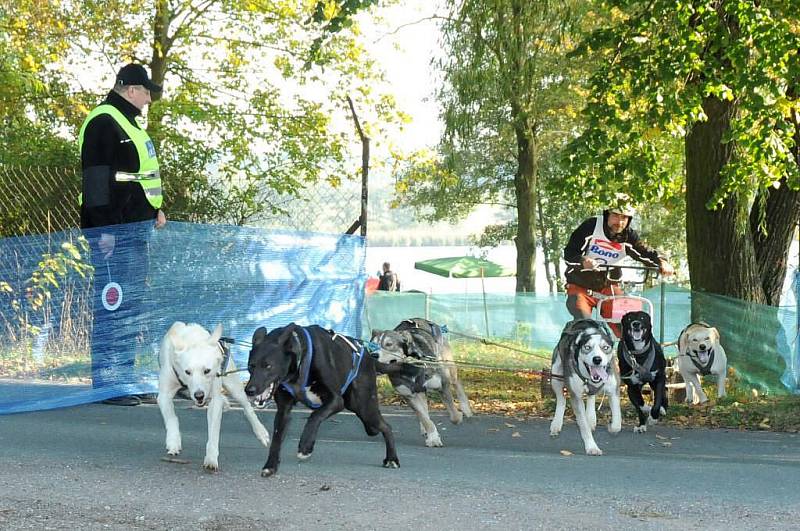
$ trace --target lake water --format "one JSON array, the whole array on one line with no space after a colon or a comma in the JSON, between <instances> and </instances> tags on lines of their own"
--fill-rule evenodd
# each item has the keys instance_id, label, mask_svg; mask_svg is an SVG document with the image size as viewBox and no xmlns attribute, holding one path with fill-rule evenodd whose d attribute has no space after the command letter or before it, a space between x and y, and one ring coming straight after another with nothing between
<instances>
[{"instance_id":1,"label":"lake water","mask_svg":"<svg viewBox=\"0 0 800 531\"><path fill-rule=\"evenodd\" d=\"M481 293L481 282L480 278L460 279L446 278L415 269L413 264L417 261L435 258L470 255L480 256L479 249L469 246L436 246L390 247L368 246L366 254L366 271L371 276L378 276L384 261L388 261L400 279L402 291L417 290L434 294L457 293ZM783 291L782 305L793 306L796 302L791 288L799 260L798 243L796 239L792 243L789 255L789 268ZM486 258L510 268L516 271L516 249L514 245L502 245L490 250ZM515 293L516 277L484 278L486 293ZM536 292L545 295L549 290L544 271L543 254L537 250L536 271Z\"/></svg>"},{"instance_id":2,"label":"lake water","mask_svg":"<svg viewBox=\"0 0 800 531\"><path fill-rule=\"evenodd\" d=\"M479 256L478 248L467 246L394 247L376 247L368 246L366 256L366 271L371 276L377 276L381 270L383 262L389 262L394 272L398 275L402 291L417 290L429 293L481 293L481 278L456 279L443 277L413 268L415 262L428 259L470 255ZM502 245L489 251L485 258L516 271L516 248L512 245ZM516 277L484 278L486 293L515 293ZM538 293L547 293L548 287L544 272L543 256L538 252L536 287Z\"/></svg>"}]
</instances>

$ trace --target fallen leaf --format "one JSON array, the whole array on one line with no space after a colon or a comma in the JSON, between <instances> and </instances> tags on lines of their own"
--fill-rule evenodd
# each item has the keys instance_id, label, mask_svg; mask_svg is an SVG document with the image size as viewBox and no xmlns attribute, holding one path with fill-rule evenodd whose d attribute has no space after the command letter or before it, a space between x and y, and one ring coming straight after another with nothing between
<instances>
[{"instance_id":1,"label":"fallen leaf","mask_svg":"<svg viewBox=\"0 0 800 531\"><path fill-rule=\"evenodd\" d=\"M663 440L668 440L668 438L664 436L657 434L654 436L658 439Z\"/></svg>"},{"instance_id":2,"label":"fallen leaf","mask_svg":"<svg viewBox=\"0 0 800 531\"><path fill-rule=\"evenodd\" d=\"M573 453L567 450L561 450L560 453L563 456L569 456L573 455Z\"/></svg>"},{"instance_id":3,"label":"fallen leaf","mask_svg":"<svg viewBox=\"0 0 800 531\"><path fill-rule=\"evenodd\" d=\"M513 428L517 426L513 425L515 424L505 423L505 426L509 428Z\"/></svg>"},{"instance_id":4,"label":"fallen leaf","mask_svg":"<svg viewBox=\"0 0 800 531\"><path fill-rule=\"evenodd\" d=\"M164 456L160 458L162 461L179 464L190 464L191 462L190 460L169 456Z\"/></svg>"},{"instance_id":5,"label":"fallen leaf","mask_svg":"<svg viewBox=\"0 0 800 531\"><path fill-rule=\"evenodd\" d=\"M499 428L488 428L487 431L492 432L498 432L499 430Z\"/></svg>"},{"instance_id":6,"label":"fallen leaf","mask_svg":"<svg viewBox=\"0 0 800 531\"><path fill-rule=\"evenodd\" d=\"M518 438L521 437L520 433L515 431L516 432L513 432L511 436L514 438Z\"/></svg>"},{"instance_id":7,"label":"fallen leaf","mask_svg":"<svg viewBox=\"0 0 800 531\"><path fill-rule=\"evenodd\" d=\"M668 441L665 441L661 442L661 445L665 447L671 447L672 445L672 443Z\"/></svg>"}]
</instances>

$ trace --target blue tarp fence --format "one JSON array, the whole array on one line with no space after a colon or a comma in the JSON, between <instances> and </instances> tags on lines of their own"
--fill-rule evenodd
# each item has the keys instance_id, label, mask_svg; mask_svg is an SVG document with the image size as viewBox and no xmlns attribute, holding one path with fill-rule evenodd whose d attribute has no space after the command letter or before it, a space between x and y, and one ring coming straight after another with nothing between
<instances>
[{"instance_id":1,"label":"blue tarp fence","mask_svg":"<svg viewBox=\"0 0 800 531\"><path fill-rule=\"evenodd\" d=\"M273 328L291 323L315 324L360 337L366 275L364 271L365 245L363 237L304 232L171 222L158 231L149 222L79 231L0 239L0 413L22 412L88 403L120 395L156 392L159 342L174 321L196 322L211 330L221 322L225 336L249 342L257 326ZM247 348L233 347L233 357L239 367L246 366Z\"/></svg>"},{"instance_id":2,"label":"blue tarp fence","mask_svg":"<svg viewBox=\"0 0 800 531\"><path fill-rule=\"evenodd\" d=\"M82 231L77 230L0 240L0 414L39 410L88 403L120 395L156 392L159 342L174 321L197 322L209 330L222 323L224 335L248 342L259 325L272 329L293 322L303 325L316 324L356 337L368 338L372 329L390 329L409 317L425 317L448 326L452 340L466 337L508 340L524 349L539 350L539 356L481 358L480 363L500 367L542 367L542 354L556 345L564 324L569 320L563 295L375 293L365 298L365 241L362 237L279 230L171 222L158 231L149 222ZM674 340L691 319L692 309L721 330L723 344L740 382L770 392L800 392L800 356L797 303L800 281L795 271L795 287L780 307L761 306L741 301L667 286L662 313L659 288L644 292L654 305L656 332L663 316L665 342ZM245 367L248 353L247 347L235 346L232 350L237 367ZM673 346L665 351L670 358L677 353Z\"/></svg>"}]
</instances>

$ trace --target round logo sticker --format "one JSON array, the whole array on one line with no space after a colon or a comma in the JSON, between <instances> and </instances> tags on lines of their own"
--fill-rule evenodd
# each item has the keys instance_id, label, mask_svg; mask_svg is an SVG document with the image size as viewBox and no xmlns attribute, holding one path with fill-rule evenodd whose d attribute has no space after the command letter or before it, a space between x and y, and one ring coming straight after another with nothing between
<instances>
[{"instance_id":1,"label":"round logo sticker","mask_svg":"<svg viewBox=\"0 0 800 531\"><path fill-rule=\"evenodd\" d=\"M111 311L118 309L122 302L123 294L121 286L115 282L110 282L102 289L101 300L103 305L106 310Z\"/></svg>"}]
</instances>

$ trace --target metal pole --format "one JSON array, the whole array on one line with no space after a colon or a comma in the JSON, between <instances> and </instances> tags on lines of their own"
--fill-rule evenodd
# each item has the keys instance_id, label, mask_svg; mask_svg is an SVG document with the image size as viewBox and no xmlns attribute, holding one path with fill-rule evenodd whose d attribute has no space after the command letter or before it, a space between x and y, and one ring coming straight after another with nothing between
<instances>
[{"instance_id":1,"label":"metal pole","mask_svg":"<svg viewBox=\"0 0 800 531\"><path fill-rule=\"evenodd\" d=\"M797 267L795 270L795 277L794 281L796 308L796 331L794 341L795 346L794 361L795 368L800 362L800 221L798 224L798 260ZM796 388L794 392L798 392Z\"/></svg>"},{"instance_id":2,"label":"metal pole","mask_svg":"<svg viewBox=\"0 0 800 531\"><path fill-rule=\"evenodd\" d=\"M486 335L487 339L489 336L489 325L488 312L487 308L485 287L484 280L484 269L482 266L480 269L481 276L481 280L483 299L483 303L485 319Z\"/></svg>"},{"instance_id":3,"label":"metal pole","mask_svg":"<svg viewBox=\"0 0 800 531\"><path fill-rule=\"evenodd\" d=\"M665 325L665 284L663 276L660 276L660 336L659 341L662 345L664 343Z\"/></svg>"}]
</instances>

